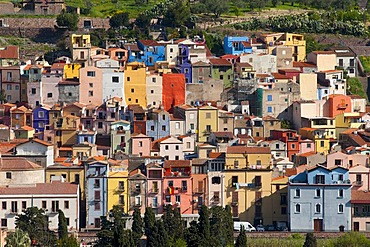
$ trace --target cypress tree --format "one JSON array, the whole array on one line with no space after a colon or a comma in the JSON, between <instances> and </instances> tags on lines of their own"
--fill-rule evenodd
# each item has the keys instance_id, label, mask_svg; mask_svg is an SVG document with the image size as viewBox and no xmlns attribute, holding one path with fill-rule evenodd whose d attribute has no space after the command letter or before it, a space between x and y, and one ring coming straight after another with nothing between
<instances>
[{"instance_id":1,"label":"cypress tree","mask_svg":"<svg viewBox=\"0 0 370 247\"><path fill-rule=\"evenodd\" d=\"M59 239L67 239L68 237L68 235L67 222L63 211L59 209L58 212L58 235Z\"/></svg>"},{"instance_id":2,"label":"cypress tree","mask_svg":"<svg viewBox=\"0 0 370 247\"><path fill-rule=\"evenodd\" d=\"M306 234L306 238L304 244L304 246L302 247L317 247L317 243L316 238L313 233L308 233Z\"/></svg>"},{"instance_id":3,"label":"cypress tree","mask_svg":"<svg viewBox=\"0 0 370 247\"><path fill-rule=\"evenodd\" d=\"M201 209L200 207L199 218L198 230L201 240L200 245L203 246L209 246L210 244L210 227L209 212L208 208L204 205L202 205Z\"/></svg>"},{"instance_id":4,"label":"cypress tree","mask_svg":"<svg viewBox=\"0 0 370 247\"><path fill-rule=\"evenodd\" d=\"M223 218L223 224L226 241L226 243L232 245L234 241L234 224L232 216L231 207L228 205L226 205L224 209Z\"/></svg>"},{"instance_id":5,"label":"cypress tree","mask_svg":"<svg viewBox=\"0 0 370 247\"><path fill-rule=\"evenodd\" d=\"M143 233L143 222L141 216L140 210L137 208L135 208L133 215L132 235L136 247L137 246L139 245L140 238L142 237Z\"/></svg>"},{"instance_id":6,"label":"cypress tree","mask_svg":"<svg viewBox=\"0 0 370 247\"><path fill-rule=\"evenodd\" d=\"M158 245L156 245L155 238L157 233L157 229L155 227L155 216L152 209L153 208L147 207L144 216L144 220L145 234L147 238L147 246L150 247L158 247Z\"/></svg>"},{"instance_id":7,"label":"cypress tree","mask_svg":"<svg viewBox=\"0 0 370 247\"><path fill-rule=\"evenodd\" d=\"M235 247L246 247L247 241L246 236L246 232L244 228L244 226L242 226L239 234L237 238L235 243Z\"/></svg>"}]
</instances>

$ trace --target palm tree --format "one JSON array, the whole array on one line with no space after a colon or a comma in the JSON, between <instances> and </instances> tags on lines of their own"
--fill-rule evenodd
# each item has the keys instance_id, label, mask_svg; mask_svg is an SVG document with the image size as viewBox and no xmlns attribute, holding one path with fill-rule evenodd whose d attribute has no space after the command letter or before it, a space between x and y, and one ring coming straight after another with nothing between
<instances>
[{"instance_id":1,"label":"palm tree","mask_svg":"<svg viewBox=\"0 0 370 247\"><path fill-rule=\"evenodd\" d=\"M9 233L6 237L5 239L6 245L4 246L9 247L27 247L31 246L31 241L29 237L28 233L25 232L19 229L16 229L15 232Z\"/></svg>"}]
</instances>

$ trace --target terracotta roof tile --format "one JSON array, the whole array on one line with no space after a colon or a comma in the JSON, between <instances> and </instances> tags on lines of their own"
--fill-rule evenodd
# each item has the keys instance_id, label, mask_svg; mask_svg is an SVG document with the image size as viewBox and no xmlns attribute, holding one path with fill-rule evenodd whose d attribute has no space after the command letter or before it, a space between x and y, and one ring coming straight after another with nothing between
<instances>
[{"instance_id":1,"label":"terracotta roof tile","mask_svg":"<svg viewBox=\"0 0 370 247\"><path fill-rule=\"evenodd\" d=\"M0 50L0 58L5 59L18 59L19 57L19 47L17 46L8 46L4 49Z\"/></svg>"},{"instance_id":2,"label":"terracotta roof tile","mask_svg":"<svg viewBox=\"0 0 370 247\"><path fill-rule=\"evenodd\" d=\"M1 158L0 159L0 170L3 171L26 170L43 169L41 166L28 160L24 158L18 157L3 157Z\"/></svg>"},{"instance_id":3,"label":"terracotta roof tile","mask_svg":"<svg viewBox=\"0 0 370 247\"><path fill-rule=\"evenodd\" d=\"M77 196L78 194L78 186L77 184L69 183L55 182L51 182L53 183L41 183L30 186L14 187L1 187L0 190L0 194L3 195L23 195L25 194L29 195L33 195L66 194L72 194Z\"/></svg>"},{"instance_id":4,"label":"terracotta roof tile","mask_svg":"<svg viewBox=\"0 0 370 247\"><path fill-rule=\"evenodd\" d=\"M359 190L352 190L351 193L351 203L356 203L361 204L359 203L369 204L370 202L370 192L367 192Z\"/></svg>"},{"instance_id":5,"label":"terracotta roof tile","mask_svg":"<svg viewBox=\"0 0 370 247\"><path fill-rule=\"evenodd\" d=\"M213 58L209 59L209 60L212 65L228 66L232 66L232 65L228 60L220 58Z\"/></svg>"},{"instance_id":6,"label":"terracotta roof tile","mask_svg":"<svg viewBox=\"0 0 370 247\"><path fill-rule=\"evenodd\" d=\"M164 163L164 168L179 167L190 167L191 165L191 161L189 160L165 160Z\"/></svg>"}]
</instances>

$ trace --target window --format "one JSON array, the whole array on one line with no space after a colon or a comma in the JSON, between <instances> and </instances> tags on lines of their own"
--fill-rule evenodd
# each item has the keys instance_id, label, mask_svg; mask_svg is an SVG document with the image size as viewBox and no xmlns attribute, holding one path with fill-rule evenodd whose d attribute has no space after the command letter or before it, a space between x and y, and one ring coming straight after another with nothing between
<instances>
[{"instance_id":1,"label":"window","mask_svg":"<svg viewBox=\"0 0 370 247\"><path fill-rule=\"evenodd\" d=\"M180 195L175 195L175 200L177 204L180 204L181 203L181 199Z\"/></svg>"},{"instance_id":2,"label":"window","mask_svg":"<svg viewBox=\"0 0 370 247\"><path fill-rule=\"evenodd\" d=\"M280 194L280 205L287 205L287 194Z\"/></svg>"},{"instance_id":3,"label":"window","mask_svg":"<svg viewBox=\"0 0 370 247\"><path fill-rule=\"evenodd\" d=\"M138 146L141 147L143 146L143 142L141 141L139 141Z\"/></svg>"},{"instance_id":4,"label":"window","mask_svg":"<svg viewBox=\"0 0 370 247\"><path fill-rule=\"evenodd\" d=\"M154 94L154 90L151 90L151 94Z\"/></svg>"},{"instance_id":5,"label":"window","mask_svg":"<svg viewBox=\"0 0 370 247\"><path fill-rule=\"evenodd\" d=\"M307 145L307 148L311 148L311 144L309 142Z\"/></svg>"},{"instance_id":6,"label":"window","mask_svg":"<svg viewBox=\"0 0 370 247\"><path fill-rule=\"evenodd\" d=\"M94 204L94 209L95 211L99 211L100 209L100 202L98 201L97 200Z\"/></svg>"},{"instance_id":7,"label":"window","mask_svg":"<svg viewBox=\"0 0 370 247\"><path fill-rule=\"evenodd\" d=\"M11 172L6 172L6 177L7 179L11 179L12 177Z\"/></svg>"},{"instance_id":8,"label":"window","mask_svg":"<svg viewBox=\"0 0 370 247\"><path fill-rule=\"evenodd\" d=\"M316 184L325 184L325 175L316 175L315 178Z\"/></svg>"},{"instance_id":9,"label":"window","mask_svg":"<svg viewBox=\"0 0 370 247\"><path fill-rule=\"evenodd\" d=\"M165 150L169 150L169 146L167 145L165 145Z\"/></svg>"},{"instance_id":10,"label":"window","mask_svg":"<svg viewBox=\"0 0 370 247\"><path fill-rule=\"evenodd\" d=\"M189 149L191 148L191 143L190 142L186 142L186 148Z\"/></svg>"},{"instance_id":11,"label":"window","mask_svg":"<svg viewBox=\"0 0 370 247\"><path fill-rule=\"evenodd\" d=\"M272 101L272 95L267 95L267 101Z\"/></svg>"},{"instance_id":12,"label":"window","mask_svg":"<svg viewBox=\"0 0 370 247\"><path fill-rule=\"evenodd\" d=\"M343 213L344 212L344 208L343 204L339 204L338 207L338 213Z\"/></svg>"},{"instance_id":13,"label":"window","mask_svg":"<svg viewBox=\"0 0 370 247\"><path fill-rule=\"evenodd\" d=\"M325 145L324 146L324 141L320 141L320 147L324 147Z\"/></svg>"},{"instance_id":14,"label":"window","mask_svg":"<svg viewBox=\"0 0 370 247\"><path fill-rule=\"evenodd\" d=\"M238 176L232 176L232 187L236 187L236 186L238 183Z\"/></svg>"},{"instance_id":15,"label":"window","mask_svg":"<svg viewBox=\"0 0 370 247\"><path fill-rule=\"evenodd\" d=\"M194 113L190 113L189 116L190 119L194 119L195 116Z\"/></svg>"},{"instance_id":16,"label":"window","mask_svg":"<svg viewBox=\"0 0 370 247\"><path fill-rule=\"evenodd\" d=\"M176 145L175 148L175 150L179 150L179 145Z\"/></svg>"},{"instance_id":17,"label":"window","mask_svg":"<svg viewBox=\"0 0 370 247\"><path fill-rule=\"evenodd\" d=\"M220 75L220 80L223 80L223 75Z\"/></svg>"},{"instance_id":18,"label":"window","mask_svg":"<svg viewBox=\"0 0 370 247\"><path fill-rule=\"evenodd\" d=\"M92 88L93 88L93 83L89 83L89 87Z\"/></svg>"},{"instance_id":19,"label":"window","mask_svg":"<svg viewBox=\"0 0 370 247\"><path fill-rule=\"evenodd\" d=\"M31 94L36 94L36 88L31 88Z\"/></svg>"},{"instance_id":20,"label":"window","mask_svg":"<svg viewBox=\"0 0 370 247\"><path fill-rule=\"evenodd\" d=\"M27 207L27 202L26 201L22 201L22 210L25 210Z\"/></svg>"},{"instance_id":21,"label":"window","mask_svg":"<svg viewBox=\"0 0 370 247\"><path fill-rule=\"evenodd\" d=\"M316 189L315 197L321 197L321 190L320 189Z\"/></svg>"},{"instance_id":22,"label":"window","mask_svg":"<svg viewBox=\"0 0 370 247\"><path fill-rule=\"evenodd\" d=\"M295 191L295 197L300 197L300 189L297 188Z\"/></svg>"},{"instance_id":23,"label":"window","mask_svg":"<svg viewBox=\"0 0 370 247\"><path fill-rule=\"evenodd\" d=\"M170 203L171 201L171 196L170 195L166 195L165 199L166 203Z\"/></svg>"},{"instance_id":24,"label":"window","mask_svg":"<svg viewBox=\"0 0 370 247\"><path fill-rule=\"evenodd\" d=\"M211 125L206 125L206 132L211 132Z\"/></svg>"},{"instance_id":25,"label":"window","mask_svg":"<svg viewBox=\"0 0 370 247\"><path fill-rule=\"evenodd\" d=\"M254 181L255 187L261 187L262 185L262 183L261 176L255 176Z\"/></svg>"},{"instance_id":26,"label":"window","mask_svg":"<svg viewBox=\"0 0 370 247\"><path fill-rule=\"evenodd\" d=\"M125 202L124 198L124 195L119 195L119 204L123 205L125 204L124 200Z\"/></svg>"},{"instance_id":27,"label":"window","mask_svg":"<svg viewBox=\"0 0 370 247\"><path fill-rule=\"evenodd\" d=\"M343 197L343 189L339 189L338 192L338 197L341 198Z\"/></svg>"},{"instance_id":28,"label":"window","mask_svg":"<svg viewBox=\"0 0 370 247\"><path fill-rule=\"evenodd\" d=\"M155 83L156 82L156 78L152 78L152 82Z\"/></svg>"},{"instance_id":29,"label":"window","mask_svg":"<svg viewBox=\"0 0 370 247\"><path fill-rule=\"evenodd\" d=\"M7 227L7 219L1 219L1 226L3 227Z\"/></svg>"},{"instance_id":30,"label":"window","mask_svg":"<svg viewBox=\"0 0 370 247\"><path fill-rule=\"evenodd\" d=\"M166 126L164 125L162 125L162 131L166 131Z\"/></svg>"},{"instance_id":31,"label":"window","mask_svg":"<svg viewBox=\"0 0 370 247\"><path fill-rule=\"evenodd\" d=\"M4 201L2 203L2 209L5 210L7 209L7 203L8 202Z\"/></svg>"},{"instance_id":32,"label":"window","mask_svg":"<svg viewBox=\"0 0 370 247\"><path fill-rule=\"evenodd\" d=\"M206 119L211 119L211 113L206 113Z\"/></svg>"},{"instance_id":33,"label":"window","mask_svg":"<svg viewBox=\"0 0 370 247\"><path fill-rule=\"evenodd\" d=\"M119 77L117 76L113 76L112 79L112 83L119 83Z\"/></svg>"},{"instance_id":34,"label":"window","mask_svg":"<svg viewBox=\"0 0 370 247\"><path fill-rule=\"evenodd\" d=\"M94 95L93 91L88 91L88 95L89 97L93 97Z\"/></svg>"},{"instance_id":35,"label":"window","mask_svg":"<svg viewBox=\"0 0 370 247\"><path fill-rule=\"evenodd\" d=\"M69 201L64 201L64 209L69 209Z\"/></svg>"},{"instance_id":36,"label":"window","mask_svg":"<svg viewBox=\"0 0 370 247\"><path fill-rule=\"evenodd\" d=\"M131 93L134 93L135 92L134 88L131 88Z\"/></svg>"},{"instance_id":37,"label":"window","mask_svg":"<svg viewBox=\"0 0 370 247\"><path fill-rule=\"evenodd\" d=\"M296 204L295 207L295 213L300 213L301 212L301 208L300 204Z\"/></svg>"},{"instance_id":38,"label":"window","mask_svg":"<svg viewBox=\"0 0 370 247\"><path fill-rule=\"evenodd\" d=\"M98 122L98 128L101 129L103 128L103 123L102 122Z\"/></svg>"},{"instance_id":39,"label":"window","mask_svg":"<svg viewBox=\"0 0 370 247\"><path fill-rule=\"evenodd\" d=\"M294 149L296 148L296 145L295 144L291 144L291 148Z\"/></svg>"},{"instance_id":40,"label":"window","mask_svg":"<svg viewBox=\"0 0 370 247\"><path fill-rule=\"evenodd\" d=\"M287 213L287 207L281 207L281 213L282 215L286 215Z\"/></svg>"},{"instance_id":41,"label":"window","mask_svg":"<svg viewBox=\"0 0 370 247\"><path fill-rule=\"evenodd\" d=\"M212 177L212 184L220 184L221 180L221 178L219 177Z\"/></svg>"},{"instance_id":42,"label":"window","mask_svg":"<svg viewBox=\"0 0 370 247\"><path fill-rule=\"evenodd\" d=\"M87 76L90 77L95 77L95 71L87 71Z\"/></svg>"},{"instance_id":43,"label":"window","mask_svg":"<svg viewBox=\"0 0 370 247\"><path fill-rule=\"evenodd\" d=\"M177 122L175 124L175 129L178 129L176 130L180 129L180 124L181 123Z\"/></svg>"},{"instance_id":44,"label":"window","mask_svg":"<svg viewBox=\"0 0 370 247\"><path fill-rule=\"evenodd\" d=\"M135 206L141 206L141 196L136 196L135 199Z\"/></svg>"},{"instance_id":45,"label":"window","mask_svg":"<svg viewBox=\"0 0 370 247\"><path fill-rule=\"evenodd\" d=\"M12 85L11 84L7 84L7 90L12 90Z\"/></svg>"},{"instance_id":46,"label":"window","mask_svg":"<svg viewBox=\"0 0 370 247\"><path fill-rule=\"evenodd\" d=\"M343 181L343 174L339 174L338 177L338 181Z\"/></svg>"},{"instance_id":47,"label":"window","mask_svg":"<svg viewBox=\"0 0 370 247\"><path fill-rule=\"evenodd\" d=\"M316 204L315 207L315 213L321 213L321 204Z\"/></svg>"},{"instance_id":48,"label":"window","mask_svg":"<svg viewBox=\"0 0 370 247\"><path fill-rule=\"evenodd\" d=\"M48 98L52 98L53 97L52 93L48 93L47 96Z\"/></svg>"},{"instance_id":49,"label":"window","mask_svg":"<svg viewBox=\"0 0 370 247\"><path fill-rule=\"evenodd\" d=\"M44 112L43 111L39 111L38 114L38 118L44 118L45 116Z\"/></svg>"},{"instance_id":50,"label":"window","mask_svg":"<svg viewBox=\"0 0 370 247\"><path fill-rule=\"evenodd\" d=\"M270 106L269 105L267 109L268 113L272 113L272 107Z\"/></svg>"},{"instance_id":51,"label":"window","mask_svg":"<svg viewBox=\"0 0 370 247\"><path fill-rule=\"evenodd\" d=\"M130 81L130 77L127 77L127 81Z\"/></svg>"},{"instance_id":52,"label":"window","mask_svg":"<svg viewBox=\"0 0 370 247\"><path fill-rule=\"evenodd\" d=\"M11 212L14 213L18 213L18 210L17 201L12 201L11 204Z\"/></svg>"},{"instance_id":53,"label":"window","mask_svg":"<svg viewBox=\"0 0 370 247\"><path fill-rule=\"evenodd\" d=\"M57 212L59 209L59 201L52 201L52 212Z\"/></svg>"},{"instance_id":54,"label":"window","mask_svg":"<svg viewBox=\"0 0 370 247\"><path fill-rule=\"evenodd\" d=\"M42 208L45 209L47 208L47 201L42 201Z\"/></svg>"}]
</instances>

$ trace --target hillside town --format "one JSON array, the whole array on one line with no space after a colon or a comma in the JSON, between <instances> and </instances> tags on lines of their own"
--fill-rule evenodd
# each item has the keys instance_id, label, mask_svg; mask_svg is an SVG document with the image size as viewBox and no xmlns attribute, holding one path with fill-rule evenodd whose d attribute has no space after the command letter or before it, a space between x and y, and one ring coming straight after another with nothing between
<instances>
[{"instance_id":1,"label":"hillside town","mask_svg":"<svg viewBox=\"0 0 370 247\"><path fill-rule=\"evenodd\" d=\"M358 75L363 68L355 51L345 46L306 53L305 35L290 33L271 33L253 37L225 36L223 42L225 55L217 58L208 48L203 37L168 40L139 40L119 46L96 47L91 44L90 35L75 33L70 36L69 45L71 57L62 56L49 63L41 57L25 61L20 59L18 46L7 46L0 49L0 155L0 210L1 228L12 232L16 227L16 217L29 207L43 208L48 216L50 230L58 231L58 211L63 209L69 233L96 232L102 227L102 217L109 215L114 206L122 208L129 218L137 208L143 216L149 206L157 216L163 215L165 207L177 208L186 224L198 219L200 207L229 206L234 220L294 232L327 231L332 232L351 231L370 231L370 172L369 165L370 143L370 110L367 106L367 99L350 93L347 80Z\"/></svg>"}]
</instances>

